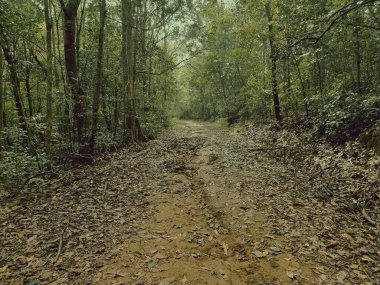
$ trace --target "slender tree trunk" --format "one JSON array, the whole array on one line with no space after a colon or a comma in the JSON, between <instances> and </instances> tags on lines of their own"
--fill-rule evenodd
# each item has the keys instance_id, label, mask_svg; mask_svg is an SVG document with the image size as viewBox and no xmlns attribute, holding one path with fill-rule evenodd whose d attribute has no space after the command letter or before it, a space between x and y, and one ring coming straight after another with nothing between
<instances>
[{"instance_id":1,"label":"slender tree trunk","mask_svg":"<svg viewBox=\"0 0 380 285\"><path fill-rule=\"evenodd\" d=\"M0 49L0 151L2 150L3 146L3 122L4 110L4 106L3 79L4 64L3 53L1 46Z\"/></svg>"},{"instance_id":2,"label":"slender tree trunk","mask_svg":"<svg viewBox=\"0 0 380 285\"><path fill-rule=\"evenodd\" d=\"M52 141L51 143L53 120L53 68L52 45L52 20L50 16L49 5L49 0L44 0L44 11L46 31L46 42L47 64L46 80L47 86L46 94L47 110L47 121L46 138L45 136L46 144L46 152L48 157L51 162L52 158Z\"/></svg>"},{"instance_id":3,"label":"slender tree trunk","mask_svg":"<svg viewBox=\"0 0 380 285\"><path fill-rule=\"evenodd\" d=\"M106 98L106 94L104 90L104 88L102 88L102 93L101 91L102 99L102 112L106 126L107 129L109 133L112 133L112 123L109 117L109 115L107 109ZM117 102L117 100L114 101Z\"/></svg>"},{"instance_id":4,"label":"slender tree trunk","mask_svg":"<svg viewBox=\"0 0 380 285\"><path fill-rule=\"evenodd\" d=\"M32 98L30 81L31 67L29 62L26 62L25 69L25 84L26 94L28 105L29 117L32 117L33 115L33 105ZM25 60L28 61L29 61L28 57L27 56L27 50L25 47Z\"/></svg>"},{"instance_id":5,"label":"slender tree trunk","mask_svg":"<svg viewBox=\"0 0 380 285\"><path fill-rule=\"evenodd\" d=\"M2 93L3 99L3 114L2 118L0 118L1 121L2 119L2 124L3 128L6 127L7 127L7 119L6 112L5 99L5 95L7 90L7 86L6 81L5 82L3 78L2 85L3 83L3 89ZM3 57L3 73L5 72L4 55ZM1 47L0 45L0 50L2 54L3 52Z\"/></svg>"},{"instance_id":6,"label":"slender tree trunk","mask_svg":"<svg viewBox=\"0 0 380 285\"><path fill-rule=\"evenodd\" d=\"M113 119L114 125L113 132L113 136L116 137L119 126L120 112L118 96L118 90L117 86L115 86L113 92L114 90L114 98L113 115Z\"/></svg>"},{"instance_id":7,"label":"slender tree trunk","mask_svg":"<svg viewBox=\"0 0 380 285\"><path fill-rule=\"evenodd\" d=\"M128 126L131 131L132 135L132 140L134 141L136 140L135 131L134 112L133 108L134 102L134 72L133 68L134 64L134 52L133 31L133 27L134 23L133 18L133 5L131 0L127 0L127 33L126 37L127 65L127 90L128 96L127 100L128 110Z\"/></svg>"},{"instance_id":8,"label":"slender tree trunk","mask_svg":"<svg viewBox=\"0 0 380 285\"><path fill-rule=\"evenodd\" d=\"M65 73L64 67L62 63L61 44L61 38L60 29L59 25L61 12L59 13L55 10L55 6L53 4L55 18L55 22L56 38L57 42L56 45L57 55L58 59L56 61L56 65L59 72L60 80L63 86L63 93L61 98L63 107L63 112L61 115L61 123L62 125L61 132L67 137L68 141L72 142L72 131L70 117L70 107L71 97L70 99Z\"/></svg>"},{"instance_id":9,"label":"slender tree trunk","mask_svg":"<svg viewBox=\"0 0 380 285\"><path fill-rule=\"evenodd\" d=\"M139 121L136 114L135 105L135 94L134 96L135 88L135 67L134 56L135 50L134 43L135 39L133 30L134 24L134 8L133 4L131 0L122 0L122 20L123 24L122 47L123 79L124 88L126 95L125 97L124 108L126 115L126 119L125 126L129 129L131 133L131 137L132 141L141 141L146 139L142 133Z\"/></svg>"},{"instance_id":10,"label":"slender tree trunk","mask_svg":"<svg viewBox=\"0 0 380 285\"><path fill-rule=\"evenodd\" d=\"M53 23L53 19L51 15L50 14L50 19L52 27L51 28L51 32L52 52L53 56L54 54L53 62L54 78L53 83L54 81L54 87L59 90L61 89L61 81L59 73L59 67L58 69L59 63L57 59L58 54L57 51L56 37L58 36L56 33L55 28Z\"/></svg>"},{"instance_id":11,"label":"slender tree trunk","mask_svg":"<svg viewBox=\"0 0 380 285\"><path fill-rule=\"evenodd\" d=\"M13 89L13 94L15 101L18 116L19 120L20 126L25 132L25 133L29 134L29 131L27 125L26 118L22 104L21 94L20 87L20 81L18 77L14 59L9 50L6 44L6 42L3 42L2 47L4 54L5 59L7 62L9 69L10 77Z\"/></svg>"},{"instance_id":12,"label":"slender tree trunk","mask_svg":"<svg viewBox=\"0 0 380 285\"><path fill-rule=\"evenodd\" d=\"M363 94L362 81L362 74L361 76L362 70L362 65L361 52L360 33L360 29L359 27L355 27L354 31L355 39L355 55L356 71L357 91L358 94L361 95Z\"/></svg>"},{"instance_id":13,"label":"slender tree trunk","mask_svg":"<svg viewBox=\"0 0 380 285\"><path fill-rule=\"evenodd\" d=\"M128 12L128 6L127 1L129 0L121 0L122 8L121 7L122 17L122 52L121 56L122 64L122 74L123 96L123 111L124 115L123 120L123 127L127 129L128 113L129 113L128 106L129 99L128 88L128 71L127 44L127 40Z\"/></svg>"},{"instance_id":14,"label":"slender tree trunk","mask_svg":"<svg viewBox=\"0 0 380 285\"><path fill-rule=\"evenodd\" d=\"M141 56L143 60L143 68L147 70L147 52L146 41L147 35L146 34L147 29L148 17L147 0L143 0L142 24L141 39L142 39L141 48ZM141 75L142 83L142 94L144 99L146 98L147 90L148 92L148 87L147 83L148 75L144 74Z\"/></svg>"},{"instance_id":15,"label":"slender tree trunk","mask_svg":"<svg viewBox=\"0 0 380 285\"><path fill-rule=\"evenodd\" d=\"M221 70L218 71L221 86L222 88L222 90L224 105L227 117L230 117L230 114L228 106L227 97L225 82L224 77Z\"/></svg>"},{"instance_id":16,"label":"slender tree trunk","mask_svg":"<svg viewBox=\"0 0 380 285\"><path fill-rule=\"evenodd\" d=\"M96 77L95 88L93 96L93 101L92 128L89 146L90 152L93 153L94 151L96 137L97 133L98 119L98 114L103 81L103 65L104 43L104 35L106 12L106 4L105 0L99 0L99 6L100 22L99 26L98 49L98 53L97 64Z\"/></svg>"},{"instance_id":17,"label":"slender tree trunk","mask_svg":"<svg viewBox=\"0 0 380 285\"><path fill-rule=\"evenodd\" d=\"M29 148L33 155L35 156L38 167L42 172L42 168L39 159L38 153L36 148L32 140L32 136L28 125L23 107L20 86L20 80L18 76L17 71L15 60L8 47L8 39L2 26L0 22L0 39L1 45L4 55L4 57L8 65L10 74L11 82L13 89L13 94L17 111L19 122L21 128L24 132L26 136L26 141Z\"/></svg>"},{"instance_id":18,"label":"slender tree trunk","mask_svg":"<svg viewBox=\"0 0 380 285\"><path fill-rule=\"evenodd\" d=\"M272 79L272 90L274 107L275 117L277 121L281 121L282 119L280 105L279 95L279 91L277 77L277 48L274 39L273 22L272 24L273 19L270 2L265 5L265 8L268 21L269 42L270 50L271 67Z\"/></svg>"},{"instance_id":19,"label":"slender tree trunk","mask_svg":"<svg viewBox=\"0 0 380 285\"><path fill-rule=\"evenodd\" d=\"M316 60L318 71L318 81L319 91L322 95L323 90L324 80L322 70L321 59L320 61L319 51L317 51L316 54Z\"/></svg>"},{"instance_id":20,"label":"slender tree trunk","mask_svg":"<svg viewBox=\"0 0 380 285\"><path fill-rule=\"evenodd\" d=\"M296 67L298 79L299 79L301 87L301 92L303 97L303 101L305 110L305 113L308 118L309 115L309 108L307 100L307 96L305 88L305 84L303 79L302 77L302 73L300 68L300 64L296 58L293 52L291 51L292 56L294 65Z\"/></svg>"},{"instance_id":21,"label":"slender tree trunk","mask_svg":"<svg viewBox=\"0 0 380 285\"><path fill-rule=\"evenodd\" d=\"M63 29L64 37L64 46L66 70L68 81L74 100L74 119L75 123L77 140L82 146L85 144L86 126L86 110L85 93L81 86L77 61L76 44L76 23L77 13L81 0L69 0L65 6L64 0L60 0L61 6L64 12L64 25Z\"/></svg>"},{"instance_id":22,"label":"slender tree trunk","mask_svg":"<svg viewBox=\"0 0 380 285\"><path fill-rule=\"evenodd\" d=\"M78 20L78 16L76 19L76 24L77 28L76 33L76 54L77 64L79 68L81 64L80 59L80 53L81 41L80 37L85 23L85 14L86 0L83 0L83 3L81 7L79 21Z\"/></svg>"}]
</instances>

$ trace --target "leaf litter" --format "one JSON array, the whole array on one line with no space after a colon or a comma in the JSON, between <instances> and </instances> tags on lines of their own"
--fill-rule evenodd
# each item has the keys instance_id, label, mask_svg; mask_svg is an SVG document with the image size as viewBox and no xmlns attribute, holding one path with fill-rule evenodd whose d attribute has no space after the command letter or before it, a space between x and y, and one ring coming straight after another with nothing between
<instances>
[{"instance_id":1,"label":"leaf litter","mask_svg":"<svg viewBox=\"0 0 380 285\"><path fill-rule=\"evenodd\" d=\"M44 191L28 193L16 206L1 208L0 281L4 284L374 284L380 283L379 253L379 159L362 151L355 145L334 148L323 142L315 140L307 132L301 134L287 130L274 130L269 126L247 125L232 132L213 125L181 121L172 131L159 139L140 146L134 146L100 158L94 165L67 172ZM257 151L264 148L277 149L269 151Z\"/></svg>"}]
</instances>

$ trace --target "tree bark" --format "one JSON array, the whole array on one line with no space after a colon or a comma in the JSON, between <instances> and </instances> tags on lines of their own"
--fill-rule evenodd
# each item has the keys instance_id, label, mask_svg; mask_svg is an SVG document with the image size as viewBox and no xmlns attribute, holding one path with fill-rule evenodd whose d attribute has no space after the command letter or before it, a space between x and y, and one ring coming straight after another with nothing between
<instances>
[{"instance_id":1,"label":"tree bark","mask_svg":"<svg viewBox=\"0 0 380 285\"><path fill-rule=\"evenodd\" d=\"M104 34L106 14L106 4L105 0L99 0L99 16L100 22L99 26L98 49L97 63L96 76L95 88L93 96L92 124L92 128L89 146L90 153L94 153L95 142L97 133L98 119L98 114L100 102L100 96L102 91L103 77L103 66L104 44Z\"/></svg>"},{"instance_id":2,"label":"tree bark","mask_svg":"<svg viewBox=\"0 0 380 285\"><path fill-rule=\"evenodd\" d=\"M302 77L302 73L300 68L300 64L297 59L292 50L291 52L292 56L294 65L296 68L298 78L300 82L302 97L303 95L303 100L305 111L306 117L309 117L309 106L308 106L306 90L304 81Z\"/></svg>"},{"instance_id":3,"label":"tree bark","mask_svg":"<svg viewBox=\"0 0 380 285\"><path fill-rule=\"evenodd\" d=\"M32 117L33 115L33 106L31 90L30 79L31 70L31 66L29 62L27 49L25 45L24 54L25 52L25 62L26 60L25 69L25 84L26 94L28 105L29 117Z\"/></svg>"},{"instance_id":4,"label":"tree bark","mask_svg":"<svg viewBox=\"0 0 380 285\"><path fill-rule=\"evenodd\" d=\"M135 41L133 29L134 23L134 8L131 0L122 0L122 23L123 27L122 36L122 54L124 90L126 95L124 100L124 109L126 117L125 127L131 131L131 141L142 141L146 139L142 133L135 109L135 93L134 95L135 88L134 83L135 79L134 46L134 41Z\"/></svg>"},{"instance_id":5,"label":"tree bark","mask_svg":"<svg viewBox=\"0 0 380 285\"><path fill-rule=\"evenodd\" d=\"M63 0L60 0L61 6L64 13L64 24L63 28L64 38L64 47L66 70L69 85L74 101L74 120L75 124L77 141L83 146L85 142L86 126L86 116L85 112L86 106L84 89L82 89L79 74L79 70L77 62L76 43L76 23L77 13L81 0L69 0L66 5Z\"/></svg>"},{"instance_id":6,"label":"tree bark","mask_svg":"<svg viewBox=\"0 0 380 285\"><path fill-rule=\"evenodd\" d=\"M8 42L3 31L1 25L0 28L2 39L2 47L5 59L8 65L10 74L10 77L13 89L13 94L17 111L20 126L25 132L25 133L29 134L29 130L28 129L24 110L22 104L21 94L20 87L20 81L18 77L17 70L15 65L15 61L8 47L7 42Z\"/></svg>"},{"instance_id":7,"label":"tree bark","mask_svg":"<svg viewBox=\"0 0 380 285\"><path fill-rule=\"evenodd\" d=\"M0 49L0 151L2 150L3 146L3 125L4 107L4 103L3 84L3 77L4 65L3 52L1 48Z\"/></svg>"},{"instance_id":8,"label":"tree bark","mask_svg":"<svg viewBox=\"0 0 380 285\"><path fill-rule=\"evenodd\" d=\"M279 93L278 83L277 76L277 49L276 45L274 41L273 20L273 18L271 10L271 6L270 2L266 4L265 3L265 8L268 21L269 42L270 50L271 67L272 79L272 90L274 107L275 117L278 122L282 121L281 110L280 106Z\"/></svg>"},{"instance_id":9,"label":"tree bark","mask_svg":"<svg viewBox=\"0 0 380 285\"><path fill-rule=\"evenodd\" d=\"M362 81L362 75L361 77L362 69L361 51L360 34L360 29L359 27L355 27L354 31L355 41L355 56L356 70L357 90L358 95L362 95L363 94Z\"/></svg>"},{"instance_id":10,"label":"tree bark","mask_svg":"<svg viewBox=\"0 0 380 285\"><path fill-rule=\"evenodd\" d=\"M61 13L57 12L54 5L52 5L54 12L54 23L56 34L56 48L57 54L56 52L57 57L55 63L59 76L63 86L63 93L61 99L63 112L62 110L60 132L71 142L73 141L72 136L73 135L70 118L70 104L71 100L67 84L67 78L65 75L65 71L64 69L61 51L61 37L59 24L60 18Z\"/></svg>"},{"instance_id":11,"label":"tree bark","mask_svg":"<svg viewBox=\"0 0 380 285\"><path fill-rule=\"evenodd\" d=\"M46 108L47 108L47 126L45 139L46 143L46 152L48 157L51 163L52 157L52 141L51 143L53 120L53 68L52 45L52 29L53 27L49 9L49 0L44 0L44 11L46 31L46 42L47 64L46 77L47 89L46 100L47 104Z\"/></svg>"},{"instance_id":12,"label":"tree bark","mask_svg":"<svg viewBox=\"0 0 380 285\"><path fill-rule=\"evenodd\" d=\"M123 126L125 128L127 128L128 114L129 110L128 105L129 100L128 97L128 84L127 86L128 78L128 71L127 44L127 40L128 12L128 8L127 1L129 0L121 0L122 24L122 55L121 53L122 66L123 98L123 113L124 111Z\"/></svg>"},{"instance_id":13,"label":"tree bark","mask_svg":"<svg viewBox=\"0 0 380 285\"><path fill-rule=\"evenodd\" d=\"M32 137L27 121L22 103L22 100L20 86L20 80L17 73L16 63L14 58L9 49L8 45L9 41L3 28L2 24L0 22L0 41L4 56L5 60L8 64L11 82L13 89L13 94L17 111L19 122L21 128L24 132L26 137L26 141L27 145L34 156L35 156L38 167L42 171L41 165L39 161L39 156L36 148L32 141Z\"/></svg>"},{"instance_id":14,"label":"tree bark","mask_svg":"<svg viewBox=\"0 0 380 285\"><path fill-rule=\"evenodd\" d=\"M323 77L321 61L319 55L319 51L316 51L316 61L318 72L318 85L320 94L322 94L324 87L323 88L324 83L324 79Z\"/></svg>"},{"instance_id":15,"label":"tree bark","mask_svg":"<svg viewBox=\"0 0 380 285\"><path fill-rule=\"evenodd\" d=\"M80 59L80 51L81 43L80 38L85 22L85 14L86 0L83 0L83 2L80 13L79 22L78 20L78 16L76 19L76 24L77 28L76 33L76 55L78 67L81 65Z\"/></svg>"}]
</instances>

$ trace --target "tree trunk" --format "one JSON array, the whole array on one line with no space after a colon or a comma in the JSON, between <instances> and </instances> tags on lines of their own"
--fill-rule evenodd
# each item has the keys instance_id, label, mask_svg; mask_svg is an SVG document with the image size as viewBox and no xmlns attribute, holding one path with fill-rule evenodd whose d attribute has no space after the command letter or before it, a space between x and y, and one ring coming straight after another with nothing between
<instances>
[{"instance_id":1,"label":"tree trunk","mask_svg":"<svg viewBox=\"0 0 380 285\"><path fill-rule=\"evenodd\" d=\"M272 77L272 89L274 108L275 116L276 120L280 122L282 119L280 106L279 93L277 77L277 50L276 45L274 41L273 20L270 3L266 3L265 6L266 13L268 21L269 42L270 48L271 69Z\"/></svg>"},{"instance_id":2,"label":"tree trunk","mask_svg":"<svg viewBox=\"0 0 380 285\"><path fill-rule=\"evenodd\" d=\"M305 110L306 117L309 117L309 108L307 100L307 93L306 95L305 85L304 81L302 77L302 73L300 68L300 64L297 59L293 52L291 51L292 56L294 64L295 68L296 67L298 79L299 79L301 87L301 92L303 97L303 101Z\"/></svg>"},{"instance_id":3,"label":"tree trunk","mask_svg":"<svg viewBox=\"0 0 380 285\"><path fill-rule=\"evenodd\" d=\"M3 125L4 107L4 103L3 84L3 78L4 64L3 53L1 47L0 49L0 151L2 150L3 146Z\"/></svg>"},{"instance_id":4,"label":"tree trunk","mask_svg":"<svg viewBox=\"0 0 380 285\"><path fill-rule=\"evenodd\" d=\"M106 125L107 131L110 133L112 133L112 123L108 113L106 101L106 93L103 87L102 89L101 95L102 103L102 112L104 119L104 121ZM118 101L116 100L115 100L116 102Z\"/></svg>"},{"instance_id":5,"label":"tree trunk","mask_svg":"<svg viewBox=\"0 0 380 285\"><path fill-rule=\"evenodd\" d=\"M29 62L27 61L29 61L26 47L25 48L25 58L26 62L25 67L25 83L26 95L28 103L29 118L33 116L33 106L31 90L30 82L31 66Z\"/></svg>"},{"instance_id":6,"label":"tree trunk","mask_svg":"<svg viewBox=\"0 0 380 285\"><path fill-rule=\"evenodd\" d=\"M131 0L122 0L122 20L123 24L122 47L123 79L124 89L126 94L124 103L125 105L126 119L125 126L130 130L131 134L131 141L141 141L146 139L142 133L139 121L136 114L135 105L135 97L134 93L135 89L134 83L135 79L134 48L134 34L133 30L134 24L134 9L133 4Z\"/></svg>"},{"instance_id":7,"label":"tree trunk","mask_svg":"<svg viewBox=\"0 0 380 285\"><path fill-rule=\"evenodd\" d=\"M56 46L57 54L56 52L57 58L55 63L57 68L59 72L60 79L62 83L63 87L63 93L61 99L63 112L61 116L61 126L60 130L71 143L72 141L72 125L70 119L70 107L71 97L70 99L67 83L67 79L65 76L65 71L64 69L61 51L61 37L59 23L60 18L58 13L55 9L53 4L54 13L55 17L55 21L56 41L57 41Z\"/></svg>"},{"instance_id":8,"label":"tree trunk","mask_svg":"<svg viewBox=\"0 0 380 285\"><path fill-rule=\"evenodd\" d=\"M46 78L47 88L46 93L47 91L46 97L47 107L46 105L47 111L47 125L45 141L46 141L46 152L48 157L51 162L52 158L52 141L51 143L53 120L53 68L52 45L52 20L50 16L49 7L49 0L44 0L44 11L46 31L46 43L47 63Z\"/></svg>"},{"instance_id":9,"label":"tree trunk","mask_svg":"<svg viewBox=\"0 0 380 285\"><path fill-rule=\"evenodd\" d=\"M121 0L122 18L122 52L121 56L122 64L122 70L123 100L123 113L124 111L123 126L125 128L127 128L127 123L128 119L127 119L129 111L128 106L128 100L129 102L128 95L128 84L127 86L128 78L128 71L127 44L127 40L128 12L128 6L127 1L129 0Z\"/></svg>"},{"instance_id":10,"label":"tree trunk","mask_svg":"<svg viewBox=\"0 0 380 285\"><path fill-rule=\"evenodd\" d=\"M362 77L361 75L362 71L361 64L362 66L361 59L361 52L360 33L360 29L359 27L355 27L354 31L355 39L355 54L356 72L357 88L357 92L360 96L361 95L363 94L362 81Z\"/></svg>"},{"instance_id":11,"label":"tree trunk","mask_svg":"<svg viewBox=\"0 0 380 285\"><path fill-rule=\"evenodd\" d=\"M98 51L97 62L96 77L95 88L93 96L93 101L92 128L89 146L90 153L94 153L95 142L97 133L98 119L98 114L100 102L100 96L102 91L103 77L103 65L104 43L104 35L106 12L106 4L105 0L99 0L99 16L100 18L98 44Z\"/></svg>"},{"instance_id":12,"label":"tree trunk","mask_svg":"<svg viewBox=\"0 0 380 285\"><path fill-rule=\"evenodd\" d=\"M33 155L35 156L38 167L42 171L37 150L32 140L32 136L27 122L24 110L22 104L21 92L20 87L20 80L18 76L17 71L15 60L8 47L8 42L9 42L2 25L0 24L0 39L1 45L4 55L4 57L8 65L10 74L11 82L13 89L13 94L17 111L19 122L21 128L24 132L26 136L26 141L29 148Z\"/></svg>"},{"instance_id":13,"label":"tree trunk","mask_svg":"<svg viewBox=\"0 0 380 285\"><path fill-rule=\"evenodd\" d=\"M131 0L127 0L127 23L126 21L127 27L126 43L127 59L127 90L128 98L127 96L128 114L128 126L131 131L132 139L134 141L136 140L135 133L135 127L133 104L134 106L134 72L133 68L134 64L134 52L133 31L133 27L134 23L133 18L133 5Z\"/></svg>"},{"instance_id":14,"label":"tree trunk","mask_svg":"<svg viewBox=\"0 0 380 285\"><path fill-rule=\"evenodd\" d=\"M3 38L2 47L5 59L7 62L9 68L10 76L11 81L13 89L13 94L14 98L20 125L21 128L28 134L29 132L24 111L22 104L21 94L20 87L20 81L18 77L14 59L9 50L3 33L2 34Z\"/></svg>"},{"instance_id":15,"label":"tree trunk","mask_svg":"<svg viewBox=\"0 0 380 285\"><path fill-rule=\"evenodd\" d=\"M74 122L76 129L76 133L77 141L83 146L85 142L86 127L86 119L85 108L86 104L84 91L81 86L77 61L76 44L76 23L77 13L81 0L69 0L65 6L63 0L60 0L61 6L64 12L64 25L63 29L64 37L64 47L66 70L69 85L74 101Z\"/></svg>"},{"instance_id":16,"label":"tree trunk","mask_svg":"<svg viewBox=\"0 0 380 285\"><path fill-rule=\"evenodd\" d=\"M78 67L80 67L81 64L80 59L80 51L81 43L80 38L85 21L85 14L86 0L83 0L83 4L81 8L79 20L78 22L78 16L76 19L76 28L77 26L76 35L76 58Z\"/></svg>"},{"instance_id":17,"label":"tree trunk","mask_svg":"<svg viewBox=\"0 0 380 285\"><path fill-rule=\"evenodd\" d=\"M318 71L318 81L319 91L321 95L322 93L324 88L323 85L324 78L323 77L321 61L319 55L319 51L316 51L316 60Z\"/></svg>"}]
</instances>

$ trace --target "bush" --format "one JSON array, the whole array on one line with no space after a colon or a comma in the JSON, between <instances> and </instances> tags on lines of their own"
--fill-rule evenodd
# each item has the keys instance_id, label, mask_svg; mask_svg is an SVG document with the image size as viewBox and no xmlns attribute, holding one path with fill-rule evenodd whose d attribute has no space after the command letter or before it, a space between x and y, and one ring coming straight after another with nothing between
<instances>
[{"instance_id":1,"label":"bush","mask_svg":"<svg viewBox=\"0 0 380 285\"><path fill-rule=\"evenodd\" d=\"M313 110L317 110L314 119L315 123L319 126L319 135L325 135L332 141L336 143L344 143L350 140L357 139L362 132L367 129L380 124L380 97L375 95L359 96L353 93L334 92L326 95L316 95L309 100Z\"/></svg>"},{"instance_id":2,"label":"bush","mask_svg":"<svg viewBox=\"0 0 380 285\"><path fill-rule=\"evenodd\" d=\"M2 158L0 158L0 181L6 185L14 186L23 184L28 177L36 174L39 170L38 165L35 158L25 149L13 150L7 151L2 151Z\"/></svg>"}]
</instances>

